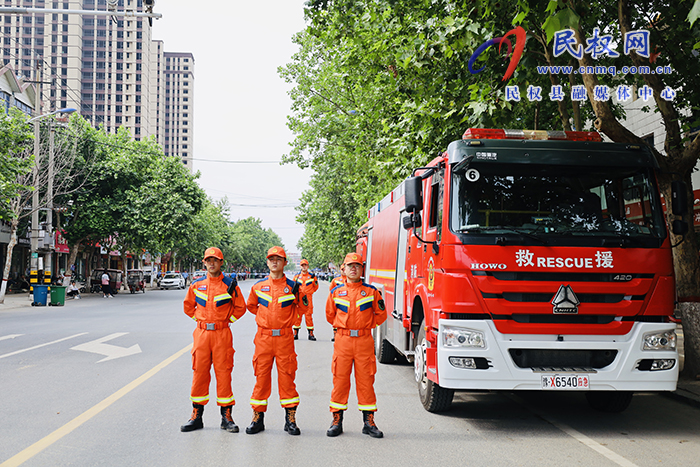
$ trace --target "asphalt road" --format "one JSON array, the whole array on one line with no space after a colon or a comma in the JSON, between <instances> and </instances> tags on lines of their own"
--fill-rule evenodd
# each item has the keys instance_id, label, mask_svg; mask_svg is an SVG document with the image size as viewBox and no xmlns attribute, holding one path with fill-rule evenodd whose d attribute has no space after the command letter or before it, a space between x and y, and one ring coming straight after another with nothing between
<instances>
[{"instance_id":1,"label":"asphalt road","mask_svg":"<svg viewBox=\"0 0 700 467\"><path fill-rule=\"evenodd\" d=\"M700 448L700 410L656 394L637 394L628 410L620 414L603 414L590 410L582 394L542 393L457 393L451 412L439 415L426 412L419 403L411 365L379 365L376 383L379 410L375 419L386 437L377 440L361 434L362 420L352 393L341 437L329 438L325 434L331 420L328 408L331 386L332 331L322 312L328 290L325 282L315 297L317 342L307 341L304 330L296 344L299 364L297 384L301 399L297 420L303 434L295 437L283 432L284 414L274 385L263 432L253 436L243 433L253 413L248 402L254 382L251 363L255 322L249 313L232 326L236 348L233 387L238 401L233 415L242 432L234 434L221 430L219 410L212 401L204 410L205 429L182 434L178 427L189 418L191 371L189 352L193 322L181 312L184 291L149 291L145 294L120 293L111 300L94 295L59 306L0 311L0 466L133 466L286 465L293 466L376 465L563 466L656 466L662 464L695 465ZM246 297L253 280L240 284Z\"/></svg>"}]
</instances>

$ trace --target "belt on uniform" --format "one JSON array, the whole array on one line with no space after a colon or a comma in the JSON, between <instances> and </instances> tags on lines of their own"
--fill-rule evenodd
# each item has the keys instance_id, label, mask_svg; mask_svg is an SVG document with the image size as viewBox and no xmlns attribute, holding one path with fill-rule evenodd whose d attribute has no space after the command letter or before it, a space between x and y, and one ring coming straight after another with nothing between
<instances>
[{"instance_id":1,"label":"belt on uniform","mask_svg":"<svg viewBox=\"0 0 700 467\"><path fill-rule=\"evenodd\" d=\"M199 328L207 331L220 330L228 327L230 322L224 321L206 322L202 321L198 321L197 324Z\"/></svg>"},{"instance_id":2,"label":"belt on uniform","mask_svg":"<svg viewBox=\"0 0 700 467\"><path fill-rule=\"evenodd\" d=\"M371 334L371 330L367 329L354 330L348 329L340 328L336 331L340 334L345 336L356 337L360 337Z\"/></svg>"},{"instance_id":3,"label":"belt on uniform","mask_svg":"<svg viewBox=\"0 0 700 467\"><path fill-rule=\"evenodd\" d=\"M260 332L263 334L275 337L286 335L286 334L291 333L291 328L278 329L260 328Z\"/></svg>"}]
</instances>

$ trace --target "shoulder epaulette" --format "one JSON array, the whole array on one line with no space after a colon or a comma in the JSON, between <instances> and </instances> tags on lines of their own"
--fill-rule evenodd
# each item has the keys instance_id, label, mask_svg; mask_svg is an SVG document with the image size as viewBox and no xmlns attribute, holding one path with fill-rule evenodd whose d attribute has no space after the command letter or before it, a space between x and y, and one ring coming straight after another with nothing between
<instances>
[{"instance_id":1,"label":"shoulder epaulette","mask_svg":"<svg viewBox=\"0 0 700 467\"><path fill-rule=\"evenodd\" d=\"M336 286L330 291L331 294L337 289L344 286L344 284L340 284Z\"/></svg>"},{"instance_id":2,"label":"shoulder epaulette","mask_svg":"<svg viewBox=\"0 0 700 467\"><path fill-rule=\"evenodd\" d=\"M286 282L288 286L293 288L295 285L295 281L292 280L288 278L286 278Z\"/></svg>"},{"instance_id":3,"label":"shoulder epaulette","mask_svg":"<svg viewBox=\"0 0 700 467\"><path fill-rule=\"evenodd\" d=\"M259 280L252 285L255 285L261 282L265 281L270 277L268 276L264 277L264 278Z\"/></svg>"},{"instance_id":4,"label":"shoulder epaulette","mask_svg":"<svg viewBox=\"0 0 700 467\"><path fill-rule=\"evenodd\" d=\"M377 290L375 286L368 284L364 282L363 281L362 285L370 288L374 290Z\"/></svg>"}]
</instances>

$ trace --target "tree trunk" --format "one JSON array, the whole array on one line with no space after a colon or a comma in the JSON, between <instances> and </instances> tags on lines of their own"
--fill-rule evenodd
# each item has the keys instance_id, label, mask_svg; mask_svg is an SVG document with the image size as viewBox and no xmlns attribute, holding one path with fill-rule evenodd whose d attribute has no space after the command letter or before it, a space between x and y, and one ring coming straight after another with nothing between
<instances>
[{"instance_id":1,"label":"tree trunk","mask_svg":"<svg viewBox=\"0 0 700 467\"><path fill-rule=\"evenodd\" d=\"M4 304L4 300L7 290L7 285L11 267L12 255L14 247L17 243L17 227L19 222L15 217L11 222L11 231L10 240L7 246L6 260L3 271L3 276L2 283L0 286L0 304Z\"/></svg>"},{"instance_id":2,"label":"tree trunk","mask_svg":"<svg viewBox=\"0 0 700 467\"><path fill-rule=\"evenodd\" d=\"M682 378L694 380L700 379L700 365L697 363L700 362L700 302L684 302L679 305L683 327L685 363L682 373Z\"/></svg>"}]
</instances>

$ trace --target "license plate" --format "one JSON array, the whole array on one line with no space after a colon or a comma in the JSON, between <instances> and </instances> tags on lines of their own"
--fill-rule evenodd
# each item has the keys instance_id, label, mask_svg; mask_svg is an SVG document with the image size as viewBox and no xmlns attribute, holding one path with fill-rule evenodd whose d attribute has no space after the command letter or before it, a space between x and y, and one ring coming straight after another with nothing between
<instances>
[{"instance_id":1,"label":"license plate","mask_svg":"<svg viewBox=\"0 0 700 467\"><path fill-rule=\"evenodd\" d=\"M586 390L590 389L590 381L588 375L566 374L568 375L542 375L541 386L543 390Z\"/></svg>"}]
</instances>

